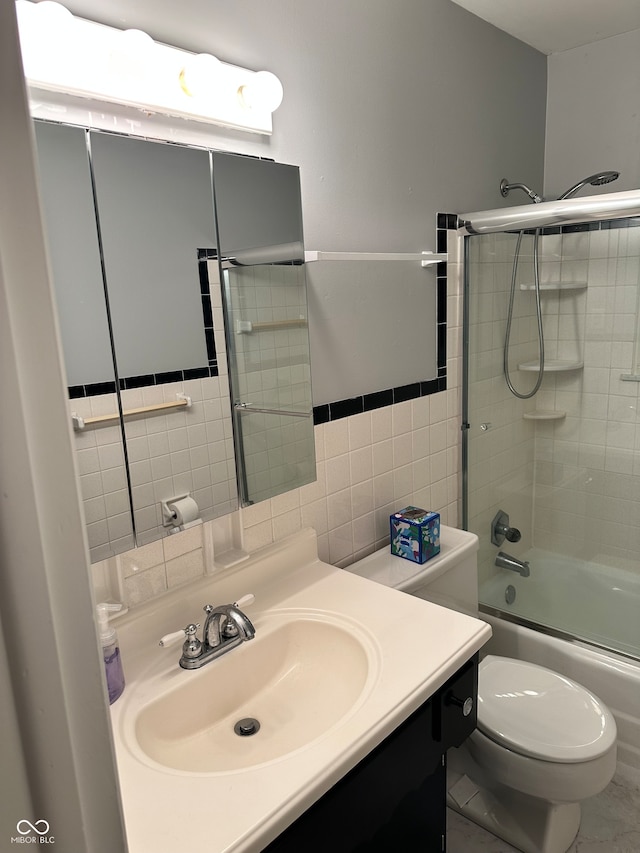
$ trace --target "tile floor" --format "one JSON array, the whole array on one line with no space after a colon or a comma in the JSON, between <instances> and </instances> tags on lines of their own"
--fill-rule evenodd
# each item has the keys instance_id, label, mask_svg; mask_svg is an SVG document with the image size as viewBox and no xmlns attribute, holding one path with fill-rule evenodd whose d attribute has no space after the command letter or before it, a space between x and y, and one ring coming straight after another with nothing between
<instances>
[{"instance_id":1,"label":"tile floor","mask_svg":"<svg viewBox=\"0 0 640 853\"><path fill-rule=\"evenodd\" d=\"M640 769L619 764L612 782L601 794L584 802L582 808L582 823L577 837L567 853L640 853ZM448 809L448 853L518 853L513 847L452 811Z\"/></svg>"}]
</instances>

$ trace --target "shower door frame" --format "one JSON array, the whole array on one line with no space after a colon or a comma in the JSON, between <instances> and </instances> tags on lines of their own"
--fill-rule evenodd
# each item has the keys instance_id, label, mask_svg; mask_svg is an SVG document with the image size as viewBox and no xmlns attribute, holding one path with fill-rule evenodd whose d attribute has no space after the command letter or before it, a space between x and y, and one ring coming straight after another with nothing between
<instances>
[{"instance_id":1,"label":"shower door frame","mask_svg":"<svg viewBox=\"0 0 640 853\"><path fill-rule=\"evenodd\" d=\"M463 529L469 530L469 435L471 426L469 404L470 376L470 285L469 278L470 256L470 237L558 226L608 221L640 217L640 190L618 193L606 193L593 197L544 202L509 208L481 211L458 215L458 236L463 237L462 324L461 483L461 523ZM635 656L591 640L583 639L555 626L548 626L479 602L479 610L505 620L568 642L586 644L636 661Z\"/></svg>"}]
</instances>

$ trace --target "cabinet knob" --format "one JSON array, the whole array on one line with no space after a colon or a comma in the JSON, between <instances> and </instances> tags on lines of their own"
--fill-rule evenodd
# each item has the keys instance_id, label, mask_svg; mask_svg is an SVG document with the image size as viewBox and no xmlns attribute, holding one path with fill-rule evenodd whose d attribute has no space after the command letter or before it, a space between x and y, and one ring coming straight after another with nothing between
<instances>
[{"instance_id":1,"label":"cabinet knob","mask_svg":"<svg viewBox=\"0 0 640 853\"><path fill-rule=\"evenodd\" d=\"M474 704L473 697L468 697L464 699L460 699L451 693L447 695L445 702L448 705L453 705L462 709L462 713L464 717L469 716L473 710Z\"/></svg>"}]
</instances>

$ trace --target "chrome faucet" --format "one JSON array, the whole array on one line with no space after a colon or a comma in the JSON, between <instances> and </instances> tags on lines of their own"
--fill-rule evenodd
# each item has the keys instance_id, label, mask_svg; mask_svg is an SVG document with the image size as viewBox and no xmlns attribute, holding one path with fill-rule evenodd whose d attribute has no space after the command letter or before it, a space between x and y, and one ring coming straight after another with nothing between
<instances>
[{"instance_id":1,"label":"chrome faucet","mask_svg":"<svg viewBox=\"0 0 640 853\"><path fill-rule=\"evenodd\" d=\"M251 621L239 607L254 602L254 596L250 594L233 603L215 607L209 604L203 608L207 615L201 640L196 636L200 625L192 623L182 630L163 636L159 643L162 646L167 646L179 639L184 639L179 665L185 669L197 669L228 652L242 643L255 637L255 629Z\"/></svg>"},{"instance_id":2,"label":"chrome faucet","mask_svg":"<svg viewBox=\"0 0 640 853\"><path fill-rule=\"evenodd\" d=\"M203 643L210 648L217 648L227 640L240 637L241 641L252 639L255 635L255 629L248 617L238 608L238 603L219 606L206 605L204 609L207 615L203 632Z\"/></svg>"},{"instance_id":3,"label":"chrome faucet","mask_svg":"<svg viewBox=\"0 0 640 853\"><path fill-rule=\"evenodd\" d=\"M495 564L498 567L511 570L517 572L523 577L529 577L530 574L529 561L521 561L501 550L496 557Z\"/></svg>"}]
</instances>

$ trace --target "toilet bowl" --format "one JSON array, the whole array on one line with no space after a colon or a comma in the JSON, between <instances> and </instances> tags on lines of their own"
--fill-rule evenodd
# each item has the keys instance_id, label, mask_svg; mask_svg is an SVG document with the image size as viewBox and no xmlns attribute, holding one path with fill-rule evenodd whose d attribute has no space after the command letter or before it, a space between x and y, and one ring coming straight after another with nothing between
<instances>
[{"instance_id":1,"label":"toilet bowl","mask_svg":"<svg viewBox=\"0 0 640 853\"><path fill-rule=\"evenodd\" d=\"M610 711L594 694L572 680L542 666L488 654L479 662L477 728L460 748L448 751L447 805L526 853L565 853L576 836L580 823L580 802L602 791L613 777L616 764L616 723ZM441 526L441 554L421 566L390 554L387 546L348 568L354 572L434 602L477 615L477 536L468 532Z\"/></svg>"},{"instance_id":2,"label":"toilet bowl","mask_svg":"<svg viewBox=\"0 0 640 853\"><path fill-rule=\"evenodd\" d=\"M580 826L580 802L602 791L611 780L616 767L616 725L609 709L593 694L577 683L543 667L512 659L488 655L480 663L478 681L478 727L460 749L449 751L448 805L455 810L527 853L564 853L572 843Z\"/></svg>"}]
</instances>

